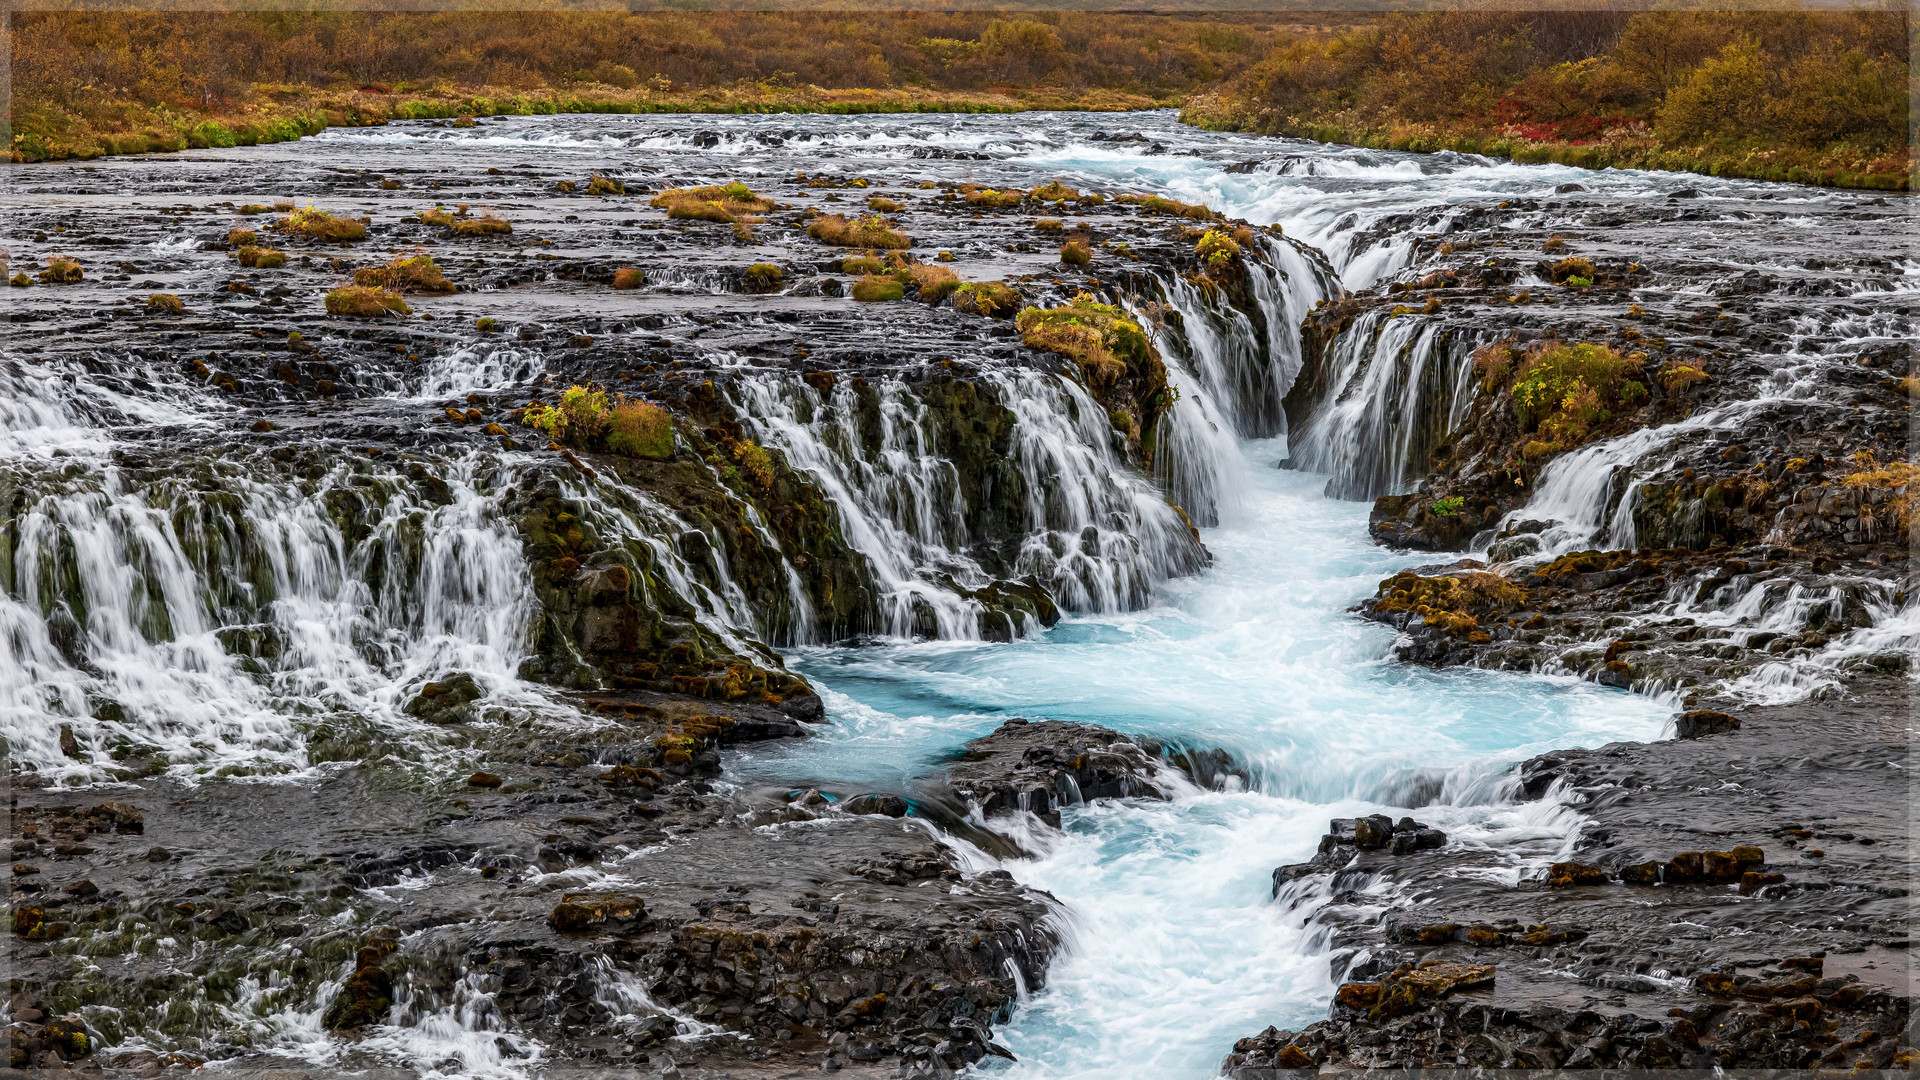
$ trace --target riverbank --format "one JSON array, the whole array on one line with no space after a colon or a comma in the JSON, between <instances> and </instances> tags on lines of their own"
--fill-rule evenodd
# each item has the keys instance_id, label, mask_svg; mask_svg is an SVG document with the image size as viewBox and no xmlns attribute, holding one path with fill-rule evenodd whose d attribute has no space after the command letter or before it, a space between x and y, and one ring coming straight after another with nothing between
<instances>
[{"instance_id":1,"label":"riverbank","mask_svg":"<svg viewBox=\"0 0 1920 1080\"><path fill-rule=\"evenodd\" d=\"M1910 191L1909 160L1903 155L1745 145L1729 148L1708 145L1680 146L1665 144L1644 124L1624 126L1589 140L1569 141L1532 137L1514 128L1451 128L1436 124L1346 125L1336 122L1297 121L1223 94L1202 94L1182 104L1180 120L1205 130L1305 139L1320 143L1426 154L1450 152L1504 159L1519 164L1558 164L1593 170L1622 169L1693 173L1707 176L1868 190Z\"/></svg>"},{"instance_id":2,"label":"riverbank","mask_svg":"<svg viewBox=\"0 0 1920 1080\"><path fill-rule=\"evenodd\" d=\"M947 92L917 89L832 89L759 85L689 91L629 90L610 85L588 84L562 89L527 90L492 86L458 90L441 87L332 90L296 85L258 85L240 103L209 110L182 110L129 99L84 115L43 102L18 100L9 145L14 163L146 154L288 142L333 128L381 126L396 120L441 120L459 124L477 117L577 114L802 114L845 115L920 113L990 114L1035 111L1123 111L1170 107L1179 101L1110 90L1071 92L1046 88L977 92Z\"/></svg>"},{"instance_id":3,"label":"riverbank","mask_svg":"<svg viewBox=\"0 0 1920 1080\"><path fill-rule=\"evenodd\" d=\"M1912 685L1907 679L1868 675L1823 701L1682 716L1675 739L1547 753L1515 768L1518 798L1571 805L1581 817L1576 840L1549 865L1506 881L1507 866L1468 846L1401 854L1344 841L1316 864L1276 869L1275 901L1325 930L1341 981L1327 1019L1295 1031L1273 1028L1239 1042L1222 1066L1232 1080L1263 1080L1295 1068L1749 1068L1907 1070L1914 1064L1909 915L1912 883L1910 733ZM1372 898L1385 893L1407 900L1383 913Z\"/></svg>"}]
</instances>

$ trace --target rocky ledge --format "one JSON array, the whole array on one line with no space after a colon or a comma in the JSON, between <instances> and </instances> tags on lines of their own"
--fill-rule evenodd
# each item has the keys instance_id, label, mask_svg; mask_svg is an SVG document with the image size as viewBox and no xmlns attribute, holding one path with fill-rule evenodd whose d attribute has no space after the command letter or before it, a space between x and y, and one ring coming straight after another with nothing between
<instances>
[{"instance_id":1,"label":"rocky ledge","mask_svg":"<svg viewBox=\"0 0 1920 1080\"><path fill-rule=\"evenodd\" d=\"M1269 1029L1237 1043L1222 1068L1236 1080L1300 1069L1452 1068L1911 1069L1915 1059L1909 948L1912 874L1905 719L1910 687L1901 679L1856 680L1843 701L1748 709L1738 716L1701 710L1676 717L1681 739L1550 753L1519 765L1512 778L1516 798L1563 801L1583 818L1570 850L1540 854L1516 885L1505 884L1501 859L1483 850L1452 845L1390 854L1408 822L1338 822L1314 861L1275 870L1277 903L1309 907L1331 938L1337 987L1326 1019L1297 1030Z\"/></svg>"}]
</instances>

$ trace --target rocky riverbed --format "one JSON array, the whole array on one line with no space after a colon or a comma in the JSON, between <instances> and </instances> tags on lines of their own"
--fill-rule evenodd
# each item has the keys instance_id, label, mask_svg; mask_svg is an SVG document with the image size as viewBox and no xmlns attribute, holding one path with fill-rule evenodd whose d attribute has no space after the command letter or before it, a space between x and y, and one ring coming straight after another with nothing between
<instances>
[{"instance_id":1,"label":"rocky riverbed","mask_svg":"<svg viewBox=\"0 0 1920 1080\"><path fill-rule=\"evenodd\" d=\"M1621 691L1668 694L1687 740L1546 753L1474 796L1405 761L1406 783L1352 782L1376 801L1246 900L1302 924L1301 950L1329 956L1333 1018L1241 1041L1227 1071L1395 1065L1891 1067L1906 1059L1904 772L1906 661L1904 264L1865 244L1903 209L1855 195L1836 207L1572 191L1381 212L1376 191L1328 182L1298 213L1254 213L1206 185L1289 175L1299 159L1255 138L1190 145L1104 117L1024 136L998 118L849 135L825 121L487 118L338 133L300 144L20 170L8 229L9 337L0 368L0 679L12 841L11 1066L139 1073L218 1067L497 1077L616 1069L689 1076L934 1076L1022 1067L1006 1035L1081 939L1077 914L1031 874L1113 808L1319 790L1285 756L1207 721L1149 732L1153 693L1092 723L1054 719L1074 693L976 710L955 681L922 708L957 720L892 779L781 749L821 741L865 705L816 662L899 645L1133 636L1175 585L1205 575L1245 499L1240 444L1285 436L1292 467L1327 475L1334 497L1375 499L1373 537L1421 552L1348 618L1409 666L1563 673ZM1601 412L1545 430L1515 397L1545 344L1613 349ZM1538 818L1491 841L1434 817L1479 798ZM1715 249L1714 226L1740 229L1741 254Z\"/></svg>"}]
</instances>

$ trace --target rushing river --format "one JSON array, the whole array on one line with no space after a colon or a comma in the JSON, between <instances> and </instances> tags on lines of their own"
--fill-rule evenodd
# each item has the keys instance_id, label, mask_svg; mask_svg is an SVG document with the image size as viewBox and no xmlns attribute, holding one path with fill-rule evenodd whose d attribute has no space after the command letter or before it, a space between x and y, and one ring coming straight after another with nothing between
<instances>
[{"instance_id":1,"label":"rushing river","mask_svg":"<svg viewBox=\"0 0 1920 1080\"><path fill-rule=\"evenodd\" d=\"M1192 575L1152 575L1150 604L1092 601L1055 627L1003 645L958 639L792 647L787 658L823 691L832 724L813 739L731 755L728 776L743 783L820 781L897 788L1009 716L1075 720L1231 752L1247 777L1166 801L1124 800L1068 809L1062 831L1023 838L1038 854L1004 864L1019 879L1057 896L1067 952L1000 1034L1020 1061L995 1065L1012 1077L1208 1077L1236 1037L1321 1016L1335 983L1323 946L1301 930L1305 913L1270 903L1272 868L1308 857L1331 816L1417 813L1515 879L1572 845L1578 818L1554 803L1506 803L1499 783L1506 764L1549 748L1659 738L1673 703L1556 676L1411 668L1386 660L1393 632L1347 613L1387 575L1433 559L1387 552L1366 539L1367 502L1327 498L1327 475L1284 469L1286 436L1247 437L1221 379L1182 368L1183 451L1219 522L1200 530L1213 564ZM825 169L895 180L939 178L1027 188L1054 178L1097 189L1158 191L1265 224L1318 251L1339 287L1365 288L1403 268L1414 232L1434 229L1458 203L1550 196L1571 182L1629 209L1688 190L1806 207L1735 225L1756 248L1809 244L1820 213L1860 196L1682 176L1511 165L1463 156L1378 153L1191 131L1164 114L980 117L552 117L495 122L471 131L413 125L331 132L296 144L199 154L203 175L265 159L280 168L545 160L664 163L679 179L723 180ZM438 513L426 560L453 573L427 599L398 595L333 602L356 571L299 534L325 531L285 491L254 490L251 512L319 562L285 567L282 589L309 607L281 614L304 635L270 679L256 679L222 651L217 626L176 623L176 639L155 644L152 627L113 624L115 580L148 580L157 604L195 610L196 570L163 539L128 537L167 524L113 479L63 505L81 562L99 576L99 667L70 670L45 646L44 612L17 595L0 612L11 628L0 661L9 738L55 762L45 694L74 709L103 682L167 715L184 760L305 772L314 716L354 715L404 746L413 728L396 712L400 685L448 668L478 671L504 700L557 707L513 674L527 617L519 556L482 497L487 461L450 471L456 501ZM23 469L53 461L97 462L141 425L188 431L223 407L151 394L110 411L68 399L78 386L49 368L13 367L0 452ZM474 351L436 360L423 385L395 387L396 400L481 389L520 378L512 357ZM1285 334L1336 282L1299 271L1269 297ZM808 432L763 416L762 440L802 462ZM874 545L895 544L880 511L848 500L842 512L874 516ZM1691 234L1702 253L1728 244L1727 234L1703 228ZM151 163L106 163L107 174L137 178ZM1361 439L1365 426L1316 437ZM1259 169L1222 168L1255 157Z\"/></svg>"}]
</instances>

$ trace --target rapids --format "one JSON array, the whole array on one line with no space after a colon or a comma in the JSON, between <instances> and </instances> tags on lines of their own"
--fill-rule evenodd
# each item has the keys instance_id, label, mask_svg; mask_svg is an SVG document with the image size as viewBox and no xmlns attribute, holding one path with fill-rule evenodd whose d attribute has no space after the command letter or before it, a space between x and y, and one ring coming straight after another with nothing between
<instances>
[{"instance_id":1,"label":"rapids","mask_svg":"<svg viewBox=\"0 0 1920 1080\"><path fill-rule=\"evenodd\" d=\"M1460 204L1544 197L1573 182L1628 209L1692 190L1729 209L1691 234L1696 245L1744 266L1814 243L1810 230L1863 196L1689 176L1519 166L1461 155L1414 156L1191 131L1164 114L1002 117L551 117L497 121L469 131L416 124L328 132L296 144L34 169L9 197L21 207L86 220L134 193L155 205L243 189L255 164L270 165L288 192L334 168L469 172L506 160L615 171L637 161L700 183L825 169L899 181L931 177L1026 188L1057 177L1091 189L1156 191L1285 230L1253 282L1265 328L1166 278L1159 301L1182 314L1183 340L1160 339L1179 393L1156 476L1137 475L1114 452L1103 413L1075 382L1012 369L990 379L1017 419L1011 462L1032 482L1015 575L1041 581L1068 615L1052 629L1023 624L1013 642L981 642L973 590L991 579L966 544L954 465L932 453L924 405L903 386L885 386L881 453L864 455L844 403L797 382L749 373L734 401L742 425L819 483L882 591L883 637L848 645L817 619L797 578L783 614L755 612L722 566L691 567L677 539L690 528L671 506L579 488L601 527L645 547L667 585L706 627L743 650L774 645L823 692L832 723L814 738L730 755L730 782L895 790L1009 716L1078 720L1231 754L1241 775L1166 802L1127 800L1069 809L1061 832L1027 827L1006 870L1057 897L1066 955L999 1033L1020 1061L980 1067L1018 1077L1208 1077L1236 1036L1321 1015L1337 980L1301 912L1270 903L1271 868L1309 856L1329 817L1414 811L1457 841L1493 852L1514 880L1571 847L1580 820L1563 806L1503 799L1505 765L1548 748L1659 738L1674 703L1555 676L1405 667L1386 660L1393 632L1346 613L1385 576L1427 560L1370 544L1365 498L1418 480L1406 417L1425 409L1458 419L1473 394L1462 341L1438 342L1413 318L1366 326L1347 336L1326 406L1292 433L1279 404L1300 370L1299 322L1318 303L1406 271L1414 235L1442 231ZM397 463L373 481L401 493L351 537L315 507L366 484L343 472L303 477L239 462L169 470L168 454L206 445L233 407L109 365L110 343L46 352L15 338L0 359L0 489L22 492L17 541L0 564L0 720L14 764L78 786L109 779L61 750L62 724L94 748L130 741L157 748L174 778L297 783L349 756L440 762L462 751L400 708L419 683L452 670L474 673L499 724L566 724L571 706L519 674L533 617L528 566L493 500L527 456L506 451L449 457L444 500L413 499ZM1591 447L1554 464L1528 515L1551 517L1550 550L1633 538L1618 525L1624 477L1675 433L1662 429ZM370 1045L396 1063L452 1075L538 1072L541 1057L469 1052L479 1020L412 1002ZM538 350L472 340L380 390L393 409L529 382L542 369ZM1774 392L1789 397L1829 340L1880 329L1799 326ZM1836 643L1829 660L1914 640L1913 610L1887 607L1878 626ZM291 1058L322 1038L311 1010L287 1006L270 1026ZM1755 697L1804 695L1820 677L1779 668L1750 680ZM684 275L653 283L660 304L726 287ZM222 270L173 251L179 281L206 287ZM991 252L959 252L981 271L1029 272ZM677 315L663 335L699 348L698 319ZM1686 423L1733 426L1745 414L1728 409ZM1200 525L1198 549L1167 495ZM993 858L955 837L966 860ZM1911 266L1888 287L1912 290Z\"/></svg>"}]
</instances>

